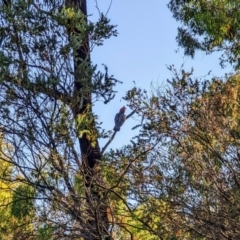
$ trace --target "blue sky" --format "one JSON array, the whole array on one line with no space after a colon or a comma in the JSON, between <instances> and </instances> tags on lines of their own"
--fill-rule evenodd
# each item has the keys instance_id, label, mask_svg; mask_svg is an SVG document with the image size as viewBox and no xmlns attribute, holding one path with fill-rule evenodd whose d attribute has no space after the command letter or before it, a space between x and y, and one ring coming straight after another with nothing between
<instances>
[{"instance_id":1,"label":"blue sky","mask_svg":"<svg viewBox=\"0 0 240 240\"><path fill-rule=\"evenodd\" d=\"M225 72L229 72L232 68L222 69L219 65L219 54L214 54L206 56L206 54L199 52L194 59L184 57L183 50L178 48L176 41L178 23L172 18L172 14L167 7L168 0L113 0L108 15L111 20L112 24L116 25L119 33L118 37L107 40L103 46L94 49L92 56L92 61L100 66L103 63L107 65L110 73L123 82L123 84L117 86L118 93L113 101L106 105L102 103L97 104L94 109L103 123L103 127L110 131L114 125L114 116L125 103L121 98L125 95L126 91L134 86L133 81L135 81L137 87L141 87L150 90L151 83L157 83L162 87L168 78L172 78L170 73L165 66L173 64L179 69L184 62L184 68L188 70L193 67L195 76L204 76L212 69L211 76L223 76ZM130 138L138 132L130 130L136 123L133 119L125 123L120 131L116 136L110 147L120 147L128 142ZM95 0L88 0L88 9L89 19L94 21L98 17L98 13ZM106 13L111 2L110 0L98 0L98 7L102 12ZM100 141L101 148L107 140Z\"/></svg>"}]
</instances>

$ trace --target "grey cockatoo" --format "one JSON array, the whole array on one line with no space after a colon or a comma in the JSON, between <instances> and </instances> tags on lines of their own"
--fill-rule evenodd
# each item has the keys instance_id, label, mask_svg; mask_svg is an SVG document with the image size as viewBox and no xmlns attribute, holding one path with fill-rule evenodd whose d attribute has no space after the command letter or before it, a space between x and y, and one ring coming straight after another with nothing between
<instances>
[{"instance_id":1,"label":"grey cockatoo","mask_svg":"<svg viewBox=\"0 0 240 240\"><path fill-rule=\"evenodd\" d=\"M115 116L115 120L114 118L115 122L115 126L113 130L116 131L120 131L120 129L126 119L126 115L124 114L126 109L125 107L122 107L119 112L119 114L118 112Z\"/></svg>"}]
</instances>

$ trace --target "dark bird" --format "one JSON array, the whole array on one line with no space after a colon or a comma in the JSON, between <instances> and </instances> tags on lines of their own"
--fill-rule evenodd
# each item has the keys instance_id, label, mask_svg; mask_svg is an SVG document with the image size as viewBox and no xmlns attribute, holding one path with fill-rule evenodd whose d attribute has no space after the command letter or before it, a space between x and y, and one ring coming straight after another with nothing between
<instances>
[{"instance_id":1,"label":"dark bird","mask_svg":"<svg viewBox=\"0 0 240 240\"><path fill-rule=\"evenodd\" d=\"M118 112L115 116L114 122L115 120L115 126L113 130L116 131L120 131L121 126L122 126L126 119L126 115L124 114L126 109L125 107L122 107L119 112L119 114Z\"/></svg>"}]
</instances>

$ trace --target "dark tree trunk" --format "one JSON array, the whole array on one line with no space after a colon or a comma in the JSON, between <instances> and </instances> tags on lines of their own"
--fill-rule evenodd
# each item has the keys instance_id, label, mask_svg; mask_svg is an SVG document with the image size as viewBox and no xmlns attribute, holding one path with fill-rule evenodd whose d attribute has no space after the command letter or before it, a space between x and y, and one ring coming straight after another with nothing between
<instances>
[{"instance_id":1,"label":"dark tree trunk","mask_svg":"<svg viewBox=\"0 0 240 240\"><path fill-rule=\"evenodd\" d=\"M103 191L98 187L97 183L93 181L93 177L97 174L95 168L98 163L101 159L102 155L100 149L98 140L97 138L93 147L86 134L83 134L79 139L80 146L83 165L83 170L85 177L86 200L88 207L88 218L87 222L88 228L84 230L84 236L89 235L89 236L83 238L86 240L98 240L103 239L106 235L105 239L111 239L108 237L108 229L107 206L103 200ZM75 94L81 101L76 103L73 108L73 112L76 118L79 115L84 114L88 110L92 115L92 111L91 104L92 102L91 97L91 92L84 92L86 82L81 80L85 77L84 73L86 69L82 69L82 61L86 62L90 65L90 56L88 36L87 35L84 43L77 51L75 57L74 67L75 73L75 81L74 85L75 89ZM86 17L87 21L87 4L86 0L67 0L66 5L73 5L79 8ZM91 79L89 79L89 84L91 84ZM88 126L95 128L94 123L93 126ZM90 110L86 109L90 106Z\"/></svg>"}]
</instances>

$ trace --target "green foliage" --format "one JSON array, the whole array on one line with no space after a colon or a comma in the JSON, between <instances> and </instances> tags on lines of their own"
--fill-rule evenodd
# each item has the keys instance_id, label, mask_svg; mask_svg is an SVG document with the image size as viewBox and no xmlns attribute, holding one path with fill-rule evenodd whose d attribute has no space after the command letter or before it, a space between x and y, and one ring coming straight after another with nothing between
<instances>
[{"instance_id":1,"label":"green foliage","mask_svg":"<svg viewBox=\"0 0 240 240\"><path fill-rule=\"evenodd\" d=\"M94 46L102 45L104 40L117 35L115 27L105 15L100 14L97 23L88 22L86 17L72 1L43 1L39 4L29 1L17 0L7 4L5 0L0 3L0 30L1 34L0 51L0 82L1 86L0 107L0 121L5 133L4 139L13 145L11 150L3 154L1 167L0 196L0 223L2 238L10 232L14 238L20 234L22 239L27 239L28 232L34 239L43 240L47 239L78 238L94 239L107 236L107 229L114 239L184 240L197 239L240 239L240 224L238 210L240 205L239 180L239 161L240 117L239 113L240 85L239 75L235 74L225 79L199 80L192 77L193 70L177 72L172 65L168 68L174 73L165 92L157 88L150 97L147 92L136 87L128 91L124 99L128 102L128 106L137 114L141 123L134 128L138 128L139 132L129 144L120 149L110 150L93 169L86 165L88 158L97 163L102 157L98 148L98 139L103 136L108 138L109 134L102 131L92 110L92 99L107 103L115 97L114 88L119 81L109 74L107 66L101 73L90 61L90 53ZM228 61L239 67L239 11L238 1L222 0L171 0L169 6L175 18L183 24L179 29L178 43L185 48L185 53L192 56L199 49L209 53L215 50L226 50Z\"/></svg>"},{"instance_id":2,"label":"green foliage","mask_svg":"<svg viewBox=\"0 0 240 240\"><path fill-rule=\"evenodd\" d=\"M95 147L98 137L98 133L96 129L94 116L93 115L90 110L91 108L90 104L89 106L88 104L84 112L83 113L78 115L76 121L78 137L82 138L85 134L86 137L89 141L92 147Z\"/></svg>"},{"instance_id":3,"label":"green foliage","mask_svg":"<svg viewBox=\"0 0 240 240\"><path fill-rule=\"evenodd\" d=\"M0 146L0 164L1 162L0 171L0 238L4 240L20 238L28 239L28 230L31 229L30 225L28 218L35 214L32 212L26 212L24 216L20 219L16 218L12 212L12 208L14 204L13 199L14 191L20 187L21 183L14 181L14 175L13 173L15 169L13 164L11 163L11 159L9 158L9 154L8 150L12 151L12 147L5 142L3 135L1 135ZM21 208L23 206L15 205L15 211L21 211L21 209L16 209L19 207Z\"/></svg>"},{"instance_id":4,"label":"green foliage","mask_svg":"<svg viewBox=\"0 0 240 240\"><path fill-rule=\"evenodd\" d=\"M74 189L78 192L79 196L84 196L85 188L84 189L84 184L83 175L81 174L77 174L79 175L75 175L74 182Z\"/></svg>"},{"instance_id":5,"label":"green foliage","mask_svg":"<svg viewBox=\"0 0 240 240\"><path fill-rule=\"evenodd\" d=\"M11 213L10 205L12 198L12 192L11 187L6 181L0 180L0 235L1 239L5 239L5 237L12 231L11 226L13 223L13 219L10 213ZM1 165L0 178L3 179L9 178L11 170L10 164L7 164L1 161Z\"/></svg>"},{"instance_id":6,"label":"green foliage","mask_svg":"<svg viewBox=\"0 0 240 240\"><path fill-rule=\"evenodd\" d=\"M125 148L110 151L105 157L104 162L101 166L105 178L104 179L109 190L108 193L108 199L110 207L109 216L110 221L113 228L113 238L120 239L162 239L166 240L171 238L180 239L181 233L180 229L173 228L169 223L169 219L173 218L176 219L175 214L176 208L169 203L169 199L159 193L162 184L161 181L161 177L157 175L156 168L158 163L151 160L151 147L149 139L144 145L143 137L140 137L131 143L133 144L123 147Z\"/></svg>"},{"instance_id":7,"label":"green foliage","mask_svg":"<svg viewBox=\"0 0 240 240\"><path fill-rule=\"evenodd\" d=\"M135 237L132 239L143 239L156 240L160 238L168 240L169 239L178 239L176 236L174 237L170 230L167 225L166 219L166 215L171 216L170 210L168 204L160 199L155 199L147 198L144 203L138 206L130 212L125 210L125 214L120 212L118 213L121 217L121 225L124 225L126 232L122 230L127 236L127 232L129 232Z\"/></svg>"},{"instance_id":8,"label":"green foliage","mask_svg":"<svg viewBox=\"0 0 240 240\"><path fill-rule=\"evenodd\" d=\"M158 221L169 235L182 239L226 239L231 238L238 239L240 235L239 229L240 223L238 215L233 213L232 209L238 209L240 201L238 188L239 180L239 113L240 89L239 74L230 75L223 79L193 79L192 71L188 72L183 70L179 73L171 66L173 77L165 90L154 88L152 96L147 97L139 92L137 97L129 99L130 104L134 107L138 106L137 111L144 116L143 126L139 135L139 140L149 139L147 143L155 147L149 154L138 170L138 165L134 165L134 169L130 179L131 183L135 188L131 191L137 202L141 202L143 207L145 202L157 206L159 199L163 200L171 211L164 214L164 208L160 207L153 210L150 206L146 206L146 211L152 217L156 215L162 217ZM155 204L148 195L154 196ZM139 215L139 219L143 220L144 216ZM165 236L160 231L159 236ZM136 178L141 179L137 183ZM136 190L137 186L140 190Z\"/></svg>"},{"instance_id":9,"label":"green foliage","mask_svg":"<svg viewBox=\"0 0 240 240\"><path fill-rule=\"evenodd\" d=\"M239 66L239 52L240 54L239 41L240 36L239 33L240 25L239 0L224 0L220 1L212 0L201 0L197 1L193 0L184 0L180 1L176 0L171 0L168 5L173 14L173 16L176 20L180 21L181 25L178 30L177 40L179 45L183 47L186 55L194 56L196 50L201 50L209 53L216 50L224 51L225 57L221 61L222 66L225 61L235 65L237 69Z\"/></svg>"},{"instance_id":10,"label":"green foliage","mask_svg":"<svg viewBox=\"0 0 240 240\"><path fill-rule=\"evenodd\" d=\"M34 202L35 190L31 187L25 185L21 185L15 189L12 199L13 203L11 209L11 214L15 217L19 219L21 219L28 216L31 216L34 210Z\"/></svg>"},{"instance_id":11,"label":"green foliage","mask_svg":"<svg viewBox=\"0 0 240 240\"><path fill-rule=\"evenodd\" d=\"M53 231L54 231L54 228L50 225L52 224L45 224L43 227L38 230L39 232L39 234L37 239L40 240L47 240L51 239Z\"/></svg>"},{"instance_id":12,"label":"green foliage","mask_svg":"<svg viewBox=\"0 0 240 240\"><path fill-rule=\"evenodd\" d=\"M6 230L15 226L15 233L29 233L35 240L39 235L39 239L61 238L67 235L81 238L85 231L92 234L95 227L88 229L90 220L88 216L91 212L85 209L99 211L95 201L90 202L89 197L86 193L86 177L87 171L83 171L83 159L91 155L92 162L99 160L99 153L97 159L91 149L98 150L98 137L109 137L109 132L105 132L97 121L97 117L92 111L91 99L107 103L114 98L115 94L114 88L118 82L109 72L105 65L103 71L98 70L97 66L90 62L90 54L93 48L103 44L105 40L113 36L117 36L116 28L104 14L99 14L99 20L95 22L88 21L86 14L80 10L80 6L72 1L43 1L39 2L18 0L16 1L0 1L0 30L1 34L0 47L0 82L1 86L0 107L0 116L1 128L6 132L5 140L12 144L13 152L8 154L4 162L9 162L14 169L12 178L10 178L8 187L14 189L11 193L6 190L0 192L4 196L2 202L9 200L12 204L2 212L1 218L8 218L15 223ZM92 187L90 194L96 195L97 187ZM3 220L1 224L7 226L8 222ZM21 235L22 239L27 239L27 235ZM34 229L28 222L34 222ZM17 227L22 224L23 231ZM87 154L82 154L85 147ZM49 222L53 225L43 225ZM5 185L1 187L5 190Z\"/></svg>"}]
</instances>

